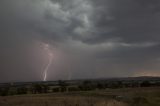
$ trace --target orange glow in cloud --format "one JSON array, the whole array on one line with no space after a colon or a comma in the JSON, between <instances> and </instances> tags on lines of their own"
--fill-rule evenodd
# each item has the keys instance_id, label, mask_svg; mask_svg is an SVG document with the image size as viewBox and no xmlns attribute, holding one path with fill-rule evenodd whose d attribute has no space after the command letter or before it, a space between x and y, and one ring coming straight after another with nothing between
<instances>
[{"instance_id":1,"label":"orange glow in cloud","mask_svg":"<svg viewBox=\"0 0 160 106\"><path fill-rule=\"evenodd\" d=\"M159 72L155 71L151 71L145 70L147 71L142 71L138 72L133 75L134 77L141 76L156 76L154 77L159 76L160 76L160 70Z\"/></svg>"}]
</instances>

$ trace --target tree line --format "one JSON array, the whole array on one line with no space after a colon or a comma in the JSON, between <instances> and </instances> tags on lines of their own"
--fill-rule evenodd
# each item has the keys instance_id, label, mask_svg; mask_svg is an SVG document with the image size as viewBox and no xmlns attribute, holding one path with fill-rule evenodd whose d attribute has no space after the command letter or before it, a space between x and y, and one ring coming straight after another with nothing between
<instances>
[{"instance_id":1,"label":"tree line","mask_svg":"<svg viewBox=\"0 0 160 106\"><path fill-rule=\"evenodd\" d=\"M65 81L61 81L61 79L56 86L54 84L54 86L43 83L33 84L22 86L14 86L0 87L0 96L14 95L31 94L36 94L47 93L62 92L66 92L81 91L98 90L100 90L108 88L115 89L119 88L136 87L145 87L156 86L160 86L160 83L153 84L149 81L136 82L125 83L122 81L105 82L95 82L88 80L86 80L79 84L75 85L74 86L69 84Z\"/></svg>"}]
</instances>

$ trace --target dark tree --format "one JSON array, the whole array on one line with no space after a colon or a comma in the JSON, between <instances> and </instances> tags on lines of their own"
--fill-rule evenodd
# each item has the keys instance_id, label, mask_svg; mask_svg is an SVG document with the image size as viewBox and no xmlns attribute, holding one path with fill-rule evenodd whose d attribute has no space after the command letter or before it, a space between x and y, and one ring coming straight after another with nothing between
<instances>
[{"instance_id":1,"label":"dark tree","mask_svg":"<svg viewBox=\"0 0 160 106\"><path fill-rule=\"evenodd\" d=\"M101 83L97 83L97 88L100 89L105 89L105 85Z\"/></svg>"},{"instance_id":2,"label":"dark tree","mask_svg":"<svg viewBox=\"0 0 160 106\"><path fill-rule=\"evenodd\" d=\"M32 89L33 91L31 92L36 93L42 93L43 90L41 85L39 84L35 84L35 86L34 84Z\"/></svg>"},{"instance_id":3,"label":"dark tree","mask_svg":"<svg viewBox=\"0 0 160 106\"><path fill-rule=\"evenodd\" d=\"M152 84L148 81L144 81L141 83L141 87L150 87L151 85Z\"/></svg>"},{"instance_id":4,"label":"dark tree","mask_svg":"<svg viewBox=\"0 0 160 106\"><path fill-rule=\"evenodd\" d=\"M80 85L79 84L79 89L83 90L84 91L92 90L96 88L95 87L92 83L91 81L87 80L86 81L82 81L84 82Z\"/></svg>"},{"instance_id":5,"label":"dark tree","mask_svg":"<svg viewBox=\"0 0 160 106\"><path fill-rule=\"evenodd\" d=\"M28 89L25 87L21 87L17 88L17 94L27 94Z\"/></svg>"},{"instance_id":6,"label":"dark tree","mask_svg":"<svg viewBox=\"0 0 160 106\"><path fill-rule=\"evenodd\" d=\"M59 85L61 90L59 91L64 92L68 89L67 88L68 84L64 81L60 80L58 81L58 85Z\"/></svg>"},{"instance_id":7,"label":"dark tree","mask_svg":"<svg viewBox=\"0 0 160 106\"><path fill-rule=\"evenodd\" d=\"M1 88L0 91L0 96L7 96L9 93L9 87L4 87L6 88Z\"/></svg>"},{"instance_id":8,"label":"dark tree","mask_svg":"<svg viewBox=\"0 0 160 106\"><path fill-rule=\"evenodd\" d=\"M43 93L48 93L49 87L48 85L42 85Z\"/></svg>"}]
</instances>

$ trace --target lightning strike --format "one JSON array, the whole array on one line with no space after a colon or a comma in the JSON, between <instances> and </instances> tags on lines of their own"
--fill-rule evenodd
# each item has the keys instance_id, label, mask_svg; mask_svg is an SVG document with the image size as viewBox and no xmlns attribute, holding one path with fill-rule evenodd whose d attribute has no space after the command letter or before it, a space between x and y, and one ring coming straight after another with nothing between
<instances>
[{"instance_id":1,"label":"lightning strike","mask_svg":"<svg viewBox=\"0 0 160 106\"><path fill-rule=\"evenodd\" d=\"M48 63L43 72L44 72L43 81L46 81L47 80L47 76L48 70L51 64L52 64L53 56L52 52L50 51L49 46L48 44L44 44L44 49L47 53L48 57L49 58Z\"/></svg>"}]
</instances>

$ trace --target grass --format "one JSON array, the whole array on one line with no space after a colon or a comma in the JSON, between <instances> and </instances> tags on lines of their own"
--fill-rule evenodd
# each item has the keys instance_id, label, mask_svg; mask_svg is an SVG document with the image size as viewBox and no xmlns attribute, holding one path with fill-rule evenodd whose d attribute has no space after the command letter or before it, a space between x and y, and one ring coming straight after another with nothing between
<instances>
[{"instance_id":1,"label":"grass","mask_svg":"<svg viewBox=\"0 0 160 106\"><path fill-rule=\"evenodd\" d=\"M100 90L81 92L75 92L63 93L43 94L30 95L12 96L0 97L0 106L160 106L160 91L158 87L153 87L155 88L130 88L112 89Z\"/></svg>"}]
</instances>

